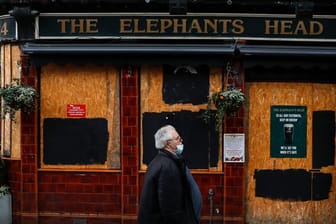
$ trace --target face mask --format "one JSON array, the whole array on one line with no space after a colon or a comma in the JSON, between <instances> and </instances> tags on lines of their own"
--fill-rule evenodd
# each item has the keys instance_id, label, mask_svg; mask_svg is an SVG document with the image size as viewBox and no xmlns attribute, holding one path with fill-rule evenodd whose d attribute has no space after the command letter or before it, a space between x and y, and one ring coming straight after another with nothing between
<instances>
[{"instance_id":1,"label":"face mask","mask_svg":"<svg viewBox=\"0 0 336 224\"><path fill-rule=\"evenodd\" d=\"M175 151L176 155L181 155L183 152L184 145L183 144L179 144L178 146L177 144L177 147Z\"/></svg>"}]
</instances>

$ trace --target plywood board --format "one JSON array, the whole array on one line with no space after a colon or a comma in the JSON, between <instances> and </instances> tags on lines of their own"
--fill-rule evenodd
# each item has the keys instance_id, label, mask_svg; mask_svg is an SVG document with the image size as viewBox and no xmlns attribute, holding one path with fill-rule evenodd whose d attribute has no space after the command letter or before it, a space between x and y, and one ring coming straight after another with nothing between
<instances>
[{"instance_id":1,"label":"plywood board","mask_svg":"<svg viewBox=\"0 0 336 224\"><path fill-rule=\"evenodd\" d=\"M290 201L272 200L267 198L255 197L255 186L254 171L258 169L304 169L308 171L312 168L312 112L318 110L331 110L336 111L336 84L291 83L248 83L247 88L249 105L248 106L247 155L247 190L246 194L247 206L246 220L250 223L335 223L336 218L336 207L335 203L336 199L336 166L324 167L321 172L331 173L333 177L332 187L328 200L299 202L297 201ZM270 109L271 105L294 105L307 107L307 158L270 158Z\"/></svg>"}]
</instances>

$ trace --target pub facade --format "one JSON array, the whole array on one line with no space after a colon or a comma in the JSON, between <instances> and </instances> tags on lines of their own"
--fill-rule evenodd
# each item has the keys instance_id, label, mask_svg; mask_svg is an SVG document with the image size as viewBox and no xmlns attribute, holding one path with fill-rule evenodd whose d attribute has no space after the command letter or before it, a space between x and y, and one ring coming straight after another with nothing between
<instances>
[{"instance_id":1,"label":"pub facade","mask_svg":"<svg viewBox=\"0 0 336 224\"><path fill-rule=\"evenodd\" d=\"M185 144L184 157L200 189L203 199L201 223L336 223L335 115L336 107L336 44L336 1L277 1L222 1L127 1L27 1L2 1L0 21L0 61L2 90L15 82L35 89L37 94L32 112L17 110L12 118L5 110L5 98L2 94L1 147L1 158L7 166L12 198L12 224L92 224L135 224L143 180L147 166L156 154L153 135L157 129L166 124L175 125ZM226 105L223 114L214 97L223 100L231 96L220 97L220 93L231 94L230 89L243 94L244 102L232 111Z\"/></svg>"}]
</instances>

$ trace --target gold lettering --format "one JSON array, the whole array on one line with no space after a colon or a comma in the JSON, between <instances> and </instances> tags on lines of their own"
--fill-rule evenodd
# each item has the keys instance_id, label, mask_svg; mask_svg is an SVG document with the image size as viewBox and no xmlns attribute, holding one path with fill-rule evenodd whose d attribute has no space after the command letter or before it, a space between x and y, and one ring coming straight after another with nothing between
<instances>
[{"instance_id":1,"label":"gold lettering","mask_svg":"<svg viewBox=\"0 0 336 224\"><path fill-rule=\"evenodd\" d=\"M98 33L97 22L98 24L98 19L87 19L86 22L86 32L89 33Z\"/></svg>"},{"instance_id":2,"label":"gold lettering","mask_svg":"<svg viewBox=\"0 0 336 224\"><path fill-rule=\"evenodd\" d=\"M130 33L132 32L132 28L131 24L132 20L130 19L120 19L120 33Z\"/></svg>"},{"instance_id":3,"label":"gold lettering","mask_svg":"<svg viewBox=\"0 0 336 224\"><path fill-rule=\"evenodd\" d=\"M159 32L158 25L158 20L156 19L148 19L146 20L147 26L147 32L150 33L157 33Z\"/></svg>"},{"instance_id":4,"label":"gold lettering","mask_svg":"<svg viewBox=\"0 0 336 224\"><path fill-rule=\"evenodd\" d=\"M313 35L318 35L322 33L324 28L323 29L323 24L321 22L315 21L311 21L310 24L310 34Z\"/></svg>"},{"instance_id":5,"label":"gold lettering","mask_svg":"<svg viewBox=\"0 0 336 224\"><path fill-rule=\"evenodd\" d=\"M291 28L293 21L287 20L283 20L285 21L280 21L280 34L286 34L284 35L288 34L287 35L294 33L291 30Z\"/></svg>"},{"instance_id":6,"label":"gold lettering","mask_svg":"<svg viewBox=\"0 0 336 224\"><path fill-rule=\"evenodd\" d=\"M270 21L272 20L265 20L265 34L279 34L278 30L279 22L278 20Z\"/></svg>"},{"instance_id":7,"label":"gold lettering","mask_svg":"<svg viewBox=\"0 0 336 224\"><path fill-rule=\"evenodd\" d=\"M202 33L202 30L197 19L193 19L189 28L188 33L192 33L193 31L194 30L196 31L194 32L201 33Z\"/></svg>"},{"instance_id":8,"label":"gold lettering","mask_svg":"<svg viewBox=\"0 0 336 224\"><path fill-rule=\"evenodd\" d=\"M1 33L0 37L1 35L6 36L7 35L9 31L8 32L7 22L4 22L1 26L0 31L0 35Z\"/></svg>"},{"instance_id":9,"label":"gold lettering","mask_svg":"<svg viewBox=\"0 0 336 224\"><path fill-rule=\"evenodd\" d=\"M164 33L171 27L173 23L172 20L168 19L163 19L159 22L161 22L161 27L160 25L161 29L160 32L163 33Z\"/></svg>"},{"instance_id":10,"label":"gold lettering","mask_svg":"<svg viewBox=\"0 0 336 224\"><path fill-rule=\"evenodd\" d=\"M61 33L66 33L66 26L68 22L69 24L70 20L68 19L57 19L57 23L60 23L61 27Z\"/></svg>"},{"instance_id":11,"label":"gold lettering","mask_svg":"<svg viewBox=\"0 0 336 224\"><path fill-rule=\"evenodd\" d=\"M274 21L269 20L265 20L265 34L271 34L275 35L279 34L284 35L318 35L322 33L323 31L323 25L321 22L315 21L310 21L308 24L301 20L299 21L295 24L294 21L290 20L272 20Z\"/></svg>"},{"instance_id":12,"label":"gold lettering","mask_svg":"<svg viewBox=\"0 0 336 224\"><path fill-rule=\"evenodd\" d=\"M134 19L134 33L145 33L145 29L141 29L139 22L139 19Z\"/></svg>"},{"instance_id":13,"label":"gold lettering","mask_svg":"<svg viewBox=\"0 0 336 224\"><path fill-rule=\"evenodd\" d=\"M297 25L295 31L294 29L294 34L297 35L299 33L303 33L301 34L306 35L308 34L307 30L303 21L299 21Z\"/></svg>"},{"instance_id":14,"label":"gold lettering","mask_svg":"<svg viewBox=\"0 0 336 224\"><path fill-rule=\"evenodd\" d=\"M209 27L214 31L211 33L218 33L217 20L216 18L215 20L211 21L209 19L205 19L204 22L204 31L205 33L209 33Z\"/></svg>"},{"instance_id":15,"label":"gold lettering","mask_svg":"<svg viewBox=\"0 0 336 224\"><path fill-rule=\"evenodd\" d=\"M179 19L173 19L173 24L174 24L173 26L174 28L173 32L176 33L180 32L182 33L186 33L186 25L187 19L182 19L180 22ZM179 28L181 29L179 32Z\"/></svg>"},{"instance_id":16,"label":"gold lettering","mask_svg":"<svg viewBox=\"0 0 336 224\"><path fill-rule=\"evenodd\" d=\"M243 20L237 19L238 20L234 20L232 23L233 29L232 27L232 32L236 34L240 34L244 32L244 25L243 27L244 22Z\"/></svg>"},{"instance_id":17,"label":"gold lettering","mask_svg":"<svg viewBox=\"0 0 336 224\"><path fill-rule=\"evenodd\" d=\"M79 28L79 33L83 33L84 31L84 19L79 19L79 23L76 22L76 19L71 19L71 33L76 33L76 28Z\"/></svg>"},{"instance_id":18,"label":"gold lettering","mask_svg":"<svg viewBox=\"0 0 336 224\"><path fill-rule=\"evenodd\" d=\"M222 24L222 33L228 33L228 23L230 23L231 25L232 21L232 20L229 19L228 21L227 19L223 20L222 19L218 21L220 22L218 23Z\"/></svg>"}]
</instances>

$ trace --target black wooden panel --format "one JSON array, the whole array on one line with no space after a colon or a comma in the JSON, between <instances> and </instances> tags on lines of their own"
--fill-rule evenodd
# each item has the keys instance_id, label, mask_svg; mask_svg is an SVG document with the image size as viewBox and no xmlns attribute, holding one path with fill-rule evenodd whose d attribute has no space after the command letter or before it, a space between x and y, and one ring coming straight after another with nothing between
<instances>
[{"instance_id":1,"label":"black wooden panel","mask_svg":"<svg viewBox=\"0 0 336 224\"><path fill-rule=\"evenodd\" d=\"M331 190L332 179L332 175L328 173L324 173L316 172L311 174L313 175L312 181L313 179L312 188L313 192L312 197L313 200L319 200L328 199L330 190Z\"/></svg>"},{"instance_id":2,"label":"black wooden panel","mask_svg":"<svg viewBox=\"0 0 336 224\"><path fill-rule=\"evenodd\" d=\"M44 148L43 157L44 164L104 164L107 158L108 132L106 119L99 118L95 119L70 119L48 118L44 119L43 130L43 150Z\"/></svg>"},{"instance_id":3,"label":"black wooden panel","mask_svg":"<svg viewBox=\"0 0 336 224\"><path fill-rule=\"evenodd\" d=\"M245 80L247 82L290 82L288 81L297 82L322 83L336 83L336 81L334 73L335 69L335 65L331 62L327 63L313 61L304 61L298 62L295 58L287 58L287 57L282 60L278 58L274 60L270 60L266 58L258 59L253 66L246 68L245 75L246 73Z\"/></svg>"},{"instance_id":4,"label":"black wooden panel","mask_svg":"<svg viewBox=\"0 0 336 224\"><path fill-rule=\"evenodd\" d=\"M265 197L267 198L293 201L323 200L324 199L328 199L332 181L332 177L330 173L311 172L301 169L289 169L287 170L256 170L254 176L256 183L255 195L259 197Z\"/></svg>"},{"instance_id":5,"label":"black wooden panel","mask_svg":"<svg viewBox=\"0 0 336 224\"><path fill-rule=\"evenodd\" d=\"M335 155L335 111L314 111L313 114L313 159L312 161L313 169L319 169L324 166L334 165Z\"/></svg>"},{"instance_id":6,"label":"black wooden panel","mask_svg":"<svg viewBox=\"0 0 336 224\"><path fill-rule=\"evenodd\" d=\"M169 124L175 127L183 139L184 149L183 155L190 169L206 169L210 166L211 167L217 166L219 153L219 139L218 132L215 131L214 125L208 126L202 121L202 114L204 111L197 112L183 111L178 112L145 113L143 115L143 133L142 137L143 145L143 163L149 164L158 151L155 147L154 135L157 130L164 125Z\"/></svg>"},{"instance_id":7,"label":"black wooden panel","mask_svg":"<svg viewBox=\"0 0 336 224\"><path fill-rule=\"evenodd\" d=\"M164 72L163 79L163 98L166 104L183 103L191 103L195 105L200 104L206 103L208 99L209 89L209 74L210 70L208 66L193 66L195 67L187 66L177 66L163 65Z\"/></svg>"}]
</instances>

